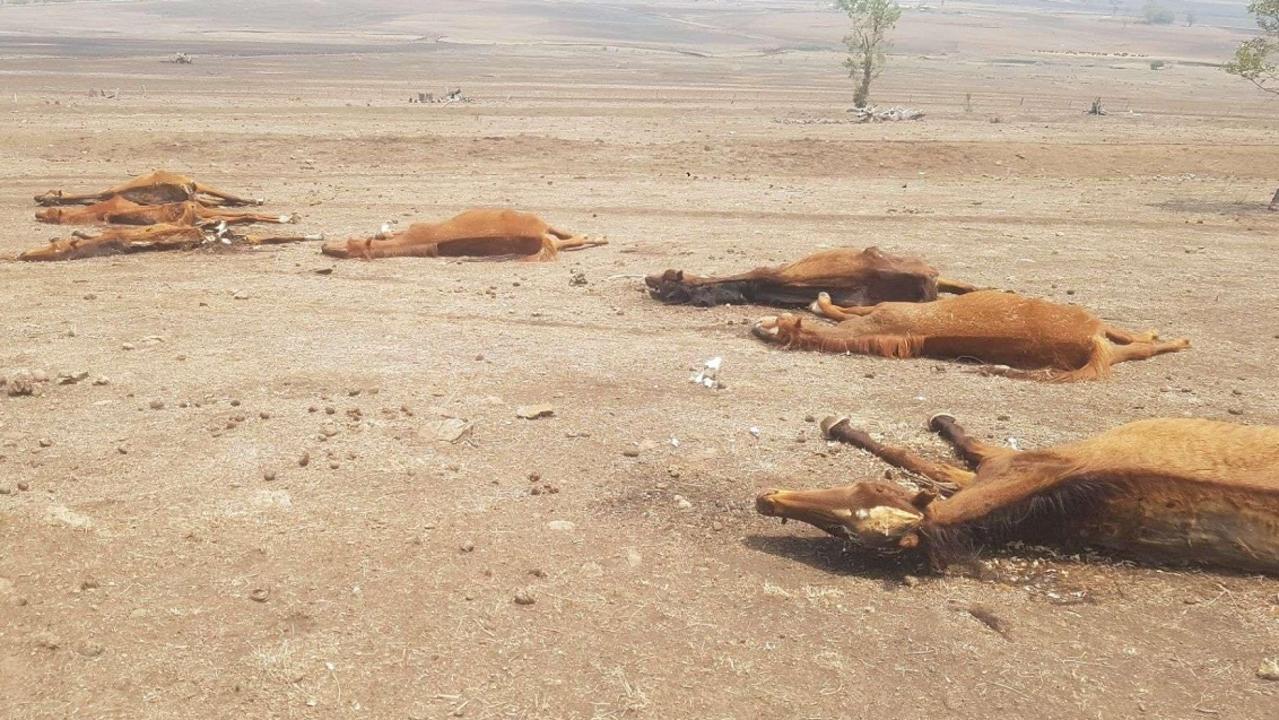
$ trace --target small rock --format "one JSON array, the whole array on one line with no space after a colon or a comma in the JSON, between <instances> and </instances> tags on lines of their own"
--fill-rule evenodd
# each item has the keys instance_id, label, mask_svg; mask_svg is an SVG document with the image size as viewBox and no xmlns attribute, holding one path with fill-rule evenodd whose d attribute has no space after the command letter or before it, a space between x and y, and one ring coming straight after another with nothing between
<instances>
[{"instance_id":1,"label":"small rock","mask_svg":"<svg viewBox=\"0 0 1279 720\"><path fill-rule=\"evenodd\" d=\"M720 521L717 520L712 523L712 530L718 532L724 530L724 524Z\"/></svg>"},{"instance_id":2,"label":"small rock","mask_svg":"<svg viewBox=\"0 0 1279 720\"><path fill-rule=\"evenodd\" d=\"M95 386L105 386L110 384L110 380L105 377L101 376L94 379L92 384Z\"/></svg>"},{"instance_id":3,"label":"small rock","mask_svg":"<svg viewBox=\"0 0 1279 720\"><path fill-rule=\"evenodd\" d=\"M804 421L810 423L815 422L816 420L815 416L810 414L805 416Z\"/></svg>"},{"instance_id":4,"label":"small rock","mask_svg":"<svg viewBox=\"0 0 1279 720\"><path fill-rule=\"evenodd\" d=\"M250 592L249 597L253 602L264 603L269 599L269 590L262 588L257 588Z\"/></svg>"},{"instance_id":5,"label":"small rock","mask_svg":"<svg viewBox=\"0 0 1279 720\"><path fill-rule=\"evenodd\" d=\"M1227 412L1231 415L1240 416L1238 415L1243 415L1243 410L1239 408L1232 407L1227 409Z\"/></svg>"},{"instance_id":6,"label":"small rock","mask_svg":"<svg viewBox=\"0 0 1279 720\"><path fill-rule=\"evenodd\" d=\"M673 496L677 507L682 510L690 510L693 506L691 502L681 495L678 494Z\"/></svg>"},{"instance_id":7,"label":"small rock","mask_svg":"<svg viewBox=\"0 0 1279 720\"><path fill-rule=\"evenodd\" d=\"M75 384L88 378L89 374L87 371L79 371L81 372L69 373L60 373L56 379L57 384L62 385L66 385Z\"/></svg>"},{"instance_id":8,"label":"small rock","mask_svg":"<svg viewBox=\"0 0 1279 720\"><path fill-rule=\"evenodd\" d=\"M250 298L249 294L245 291L236 291L233 295L233 299L238 300L245 300Z\"/></svg>"},{"instance_id":9,"label":"small rock","mask_svg":"<svg viewBox=\"0 0 1279 720\"><path fill-rule=\"evenodd\" d=\"M127 351L135 350L136 346L132 343L126 342L121 345L121 349Z\"/></svg>"},{"instance_id":10,"label":"small rock","mask_svg":"<svg viewBox=\"0 0 1279 720\"><path fill-rule=\"evenodd\" d=\"M165 407L165 403L163 401L156 399L158 400L152 400L149 404L150 409L155 410L160 410Z\"/></svg>"},{"instance_id":11,"label":"small rock","mask_svg":"<svg viewBox=\"0 0 1279 720\"><path fill-rule=\"evenodd\" d=\"M556 531L571 531L575 530L576 526L574 522L565 520L552 520L547 523L548 529Z\"/></svg>"},{"instance_id":12,"label":"small rock","mask_svg":"<svg viewBox=\"0 0 1279 720\"><path fill-rule=\"evenodd\" d=\"M529 590L526 589L516 592L513 598L515 604L527 606L532 605L537 601Z\"/></svg>"},{"instance_id":13,"label":"small rock","mask_svg":"<svg viewBox=\"0 0 1279 720\"><path fill-rule=\"evenodd\" d=\"M516 416L520 418L531 420L540 418L553 416L555 412L554 406L547 404L538 404L536 405L521 405L516 408Z\"/></svg>"},{"instance_id":14,"label":"small rock","mask_svg":"<svg viewBox=\"0 0 1279 720\"><path fill-rule=\"evenodd\" d=\"M11 494L13 490L7 485L0 485L0 495L7 495Z\"/></svg>"},{"instance_id":15,"label":"small rock","mask_svg":"<svg viewBox=\"0 0 1279 720\"><path fill-rule=\"evenodd\" d=\"M306 467L310 462L310 457L309 453L305 452L298 458L298 465L302 467Z\"/></svg>"},{"instance_id":16,"label":"small rock","mask_svg":"<svg viewBox=\"0 0 1279 720\"><path fill-rule=\"evenodd\" d=\"M9 396L13 397L34 395L36 390L36 380L34 374L27 370L19 370L7 377L6 391Z\"/></svg>"},{"instance_id":17,"label":"small rock","mask_svg":"<svg viewBox=\"0 0 1279 720\"><path fill-rule=\"evenodd\" d=\"M589 283L584 272L573 272L569 282L570 286L585 286Z\"/></svg>"},{"instance_id":18,"label":"small rock","mask_svg":"<svg viewBox=\"0 0 1279 720\"><path fill-rule=\"evenodd\" d=\"M622 455L626 457L634 458L639 457L640 453L637 448L627 448L622 451Z\"/></svg>"},{"instance_id":19,"label":"small rock","mask_svg":"<svg viewBox=\"0 0 1279 720\"><path fill-rule=\"evenodd\" d=\"M909 587L915 587L919 585L921 581L919 577L911 575L905 575L902 579L903 584Z\"/></svg>"},{"instance_id":20,"label":"small rock","mask_svg":"<svg viewBox=\"0 0 1279 720\"><path fill-rule=\"evenodd\" d=\"M42 438L38 441L38 445L43 448L51 447L53 445L53 441L47 438Z\"/></svg>"},{"instance_id":21,"label":"small rock","mask_svg":"<svg viewBox=\"0 0 1279 720\"><path fill-rule=\"evenodd\" d=\"M19 481L16 486L19 491L24 492L29 491L30 487L29 483L25 481Z\"/></svg>"},{"instance_id":22,"label":"small rock","mask_svg":"<svg viewBox=\"0 0 1279 720\"><path fill-rule=\"evenodd\" d=\"M104 646L95 642L84 642L77 649L77 653L84 657L97 657L103 654L105 650Z\"/></svg>"},{"instance_id":23,"label":"small rock","mask_svg":"<svg viewBox=\"0 0 1279 720\"><path fill-rule=\"evenodd\" d=\"M1274 681L1279 681L1279 656L1263 659L1256 673L1257 677L1265 680Z\"/></svg>"},{"instance_id":24,"label":"small rock","mask_svg":"<svg viewBox=\"0 0 1279 720\"><path fill-rule=\"evenodd\" d=\"M333 423L327 423L322 427L321 432L324 437L335 437L338 433L338 429Z\"/></svg>"},{"instance_id":25,"label":"small rock","mask_svg":"<svg viewBox=\"0 0 1279 720\"><path fill-rule=\"evenodd\" d=\"M50 631L43 631L36 633L33 637L33 641L36 646L42 649L51 651L58 650L61 646L61 640Z\"/></svg>"},{"instance_id":26,"label":"small rock","mask_svg":"<svg viewBox=\"0 0 1279 720\"><path fill-rule=\"evenodd\" d=\"M473 424L461 418L447 418L434 423L435 436L438 441L450 443L456 443L469 436L473 430Z\"/></svg>"},{"instance_id":27,"label":"small rock","mask_svg":"<svg viewBox=\"0 0 1279 720\"><path fill-rule=\"evenodd\" d=\"M277 476L275 470L266 470L263 474L264 481L271 482L275 480Z\"/></svg>"},{"instance_id":28,"label":"small rock","mask_svg":"<svg viewBox=\"0 0 1279 720\"><path fill-rule=\"evenodd\" d=\"M271 414L266 411L261 411L259 414L260 419L266 420L271 418Z\"/></svg>"},{"instance_id":29,"label":"small rock","mask_svg":"<svg viewBox=\"0 0 1279 720\"><path fill-rule=\"evenodd\" d=\"M474 551L476 547L474 541L465 541L459 546L459 550L463 553L469 553Z\"/></svg>"}]
</instances>

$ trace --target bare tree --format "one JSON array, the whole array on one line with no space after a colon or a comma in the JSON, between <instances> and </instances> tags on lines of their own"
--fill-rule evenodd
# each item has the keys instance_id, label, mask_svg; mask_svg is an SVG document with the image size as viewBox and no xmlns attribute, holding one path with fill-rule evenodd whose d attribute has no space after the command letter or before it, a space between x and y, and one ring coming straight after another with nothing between
<instances>
[{"instance_id":1,"label":"bare tree","mask_svg":"<svg viewBox=\"0 0 1279 720\"><path fill-rule=\"evenodd\" d=\"M1262 35L1245 42L1237 50L1235 56L1225 67L1226 72L1243 77L1265 92L1279 95L1279 51L1279 0L1252 0L1249 9L1262 31ZM1279 189L1268 206L1271 211L1279 211Z\"/></svg>"},{"instance_id":2,"label":"bare tree","mask_svg":"<svg viewBox=\"0 0 1279 720\"><path fill-rule=\"evenodd\" d=\"M879 75L886 61L885 50L888 45L887 35L901 16L901 9L894 0L835 0L836 8L845 12L850 18L850 33L844 39L849 55L844 64L857 84L853 104L858 108L866 108L869 102L870 86L873 79Z\"/></svg>"}]
</instances>

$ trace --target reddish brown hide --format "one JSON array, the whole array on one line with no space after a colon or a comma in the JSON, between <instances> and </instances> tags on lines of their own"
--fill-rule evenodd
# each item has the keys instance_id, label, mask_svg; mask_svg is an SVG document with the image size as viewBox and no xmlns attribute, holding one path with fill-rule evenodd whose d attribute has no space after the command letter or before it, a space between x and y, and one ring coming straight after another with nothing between
<instances>
[{"instance_id":1,"label":"reddish brown hide","mask_svg":"<svg viewBox=\"0 0 1279 720\"><path fill-rule=\"evenodd\" d=\"M111 227L96 235L77 234L69 238L55 240L43 247L27 251L19 255L17 259L25 261L48 261L71 260L108 255L169 250L185 250L215 243L251 245L277 244L317 240L323 240L322 236L271 236L237 235L226 232L225 227L211 228L189 225L156 224L142 227Z\"/></svg>"},{"instance_id":2,"label":"reddish brown hide","mask_svg":"<svg viewBox=\"0 0 1279 720\"><path fill-rule=\"evenodd\" d=\"M155 205L192 200L208 206L222 205L237 206L263 204L263 200L242 198L216 189L179 174L158 170L100 192L81 194L67 194L60 190L51 190L34 198L37 203L44 206L91 204L118 196L141 205Z\"/></svg>"},{"instance_id":3,"label":"reddish brown hide","mask_svg":"<svg viewBox=\"0 0 1279 720\"><path fill-rule=\"evenodd\" d=\"M909 450L883 445L850 425L846 418L827 418L821 425L829 438L858 446L894 465L921 476L930 489L922 492L908 491L899 485L870 481L828 490L799 491L767 490L756 498L760 514L803 521L863 546L897 551L921 548L938 567L971 548L1014 539L1097 546L1132 557L1159 562L1203 564L1279 575L1279 428L1246 426L1201 419L1156 419L1131 423L1082 441L1041 450L1021 452L976 441L948 415L938 415L929 426L951 443L969 469L923 459Z\"/></svg>"},{"instance_id":4,"label":"reddish brown hide","mask_svg":"<svg viewBox=\"0 0 1279 720\"><path fill-rule=\"evenodd\" d=\"M554 261L559 251L607 244L606 240L592 240L559 230L550 226L538 216L509 209L473 209L439 223L414 223L407 230L384 237L360 238L324 244L322 250L324 254L340 258L371 259L389 257L474 257L490 259L515 259L535 261Z\"/></svg>"},{"instance_id":5,"label":"reddish brown hide","mask_svg":"<svg viewBox=\"0 0 1279 720\"><path fill-rule=\"evenodd\" d=\"M985 364L980 371L1017 378L1064 382L1098 379L1110 375L1112 364L1177 351L1190 347L1187 339L1159 342L1155 332L1136 334L1107 324L1084 309L1009 293L986 290L926 303L884 303L873 306L839 308L823 295L813 309L842 323L833 326L789 315L763 317L755 324L754 334L767 341L791 348L903 358L926 357L948 359L970 359Z\"/></svg>"},{"instance_id":6,"label":"reddish brown hide","mask_svg":"<svg viewBox=\"0 0 1279 720\"><path fill-rule=\"evenodd\" d=\"M703 277L673 269L645 278L650 294L664 303L706 306L725 304L760 304L787 307L807 306L824 291L842 305L870 305L888 301L919 302L935 300L939 292L962 294L977 289L972 285L939 278L937 270L918 258L889 255L873 247L862 250L846 248L820 252L793 263L775 267L762 267L736 275Z\"/></svg>"},{"instance_id":7,"label":"reddish brown hide","mask_svg":"<svg viewBox=\"0 0 1279 720\"><path fill-rule=\"evenodd\" d=\"M157 205L142 205L126 199L122 196L115 196L109 199L84 207L50 207L36 212L35 216L38 221L54 224L92 224L147 225L162 224L191 225L221 222L229 224L267 223L296 223L297 215L271 215L211 208L194 201L187 201Z\"/></svg>"}]
</instances>

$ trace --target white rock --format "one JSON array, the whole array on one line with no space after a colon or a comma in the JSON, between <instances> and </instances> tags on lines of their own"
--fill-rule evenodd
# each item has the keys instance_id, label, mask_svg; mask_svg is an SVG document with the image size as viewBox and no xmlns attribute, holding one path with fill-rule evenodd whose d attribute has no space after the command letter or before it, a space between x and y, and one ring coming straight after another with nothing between
<instances>
[{"instance_id":1,"label":"white rock","mask_svg":"<svg viewBox=\"0 0 1279 720\"><path fill-rule=\"evenodd\" d=\"M562 520L552 520L547 523L548 529L556 531L571 531L575 530L576 526L572 521Z\"/></svg>"}]
</instances>

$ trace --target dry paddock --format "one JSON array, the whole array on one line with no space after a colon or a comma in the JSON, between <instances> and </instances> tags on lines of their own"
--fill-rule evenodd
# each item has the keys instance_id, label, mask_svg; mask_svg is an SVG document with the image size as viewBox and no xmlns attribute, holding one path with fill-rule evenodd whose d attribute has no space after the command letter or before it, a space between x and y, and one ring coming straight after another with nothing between
<instances>
[{"instance_id":1,"label":"dry paddock","mask_svg":"<svg viewBox=\"0 0 1279 720\"><path fill-rule=\"evenodd\" d=\"M929 414L948 409L982 438L1034 446L1074 439L1138 418L1192 416L1279 423L1276 216L1262 209L1279 176L1273 109L1211 68L1187 66L1162 74L1071 61L993 69L902 57L883 90L930 110L924 123L866 126L796 123L797 119L843 120L846 93L830 53L714 58L613 49L460 46L411 52L265 55L232 46L191 66L160 65L142 52L112 52L53 67L39 58L5 58L0 141L0 252L15 253L56 233L32 220L31 194L53 187L95 188L161 166L303 213L302 230L339 237L481 205L512 205L612 243L546 264L329 261L314 245L122 257L40 266L1 262L0 368L88 374L87 380L0 402L0 713L4 718L783 718L1271 718L1279 687L1254 676L1261 659L1279 653L1279 585L1272 579L1016 549L988 556L979 573L935 577L910 564L868 562L809 528L766 523L749 504L759 487L831 485L881 473L878 461L822 443L811 418L842 411L883 438L946 453L923 427ZM1110 381L1061 387L974 376L948 363L794 354L763 346L747 330L760 308L669 308L648 300L635 276L671 267L722 272L794 258L823 247L871 245L926 257L955 278L1085 305L1115 324L1193 339L1191 351L1120 366ZM444 107L404 103L423 74L458 83L476 102ZM689 373L712 355L725 358L720 392L690 385ZM1085 118L1081 101L1098 94L1131 98L1107 118ZM517 405L551 403L554 417L520 420ZM987 87L972 114L961 109L967 86ZM88 98L92 87L122 87L120 99ZM470 428L453 444L448 417Z\"/></svg>"}]
</instances>

